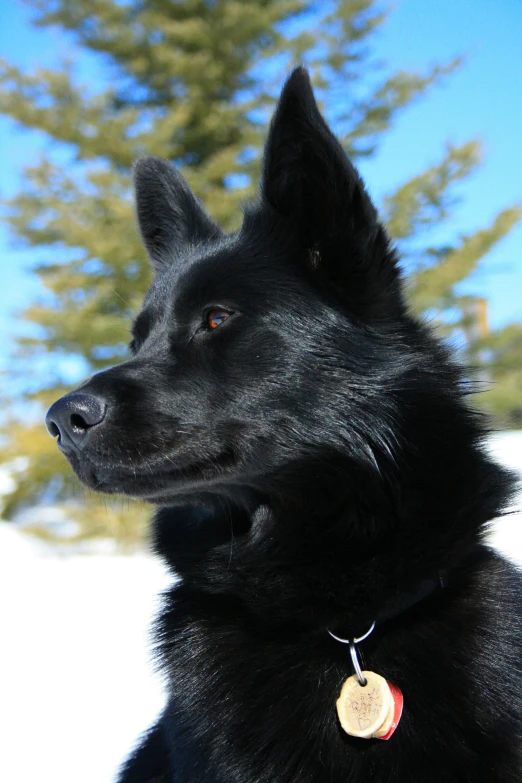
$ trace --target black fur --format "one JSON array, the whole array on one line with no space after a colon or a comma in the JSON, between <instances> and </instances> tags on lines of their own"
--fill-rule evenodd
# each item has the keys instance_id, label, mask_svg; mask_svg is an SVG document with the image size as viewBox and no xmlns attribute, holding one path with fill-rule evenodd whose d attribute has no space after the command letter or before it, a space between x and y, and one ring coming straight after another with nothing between
<instances>
[{"instance_id":1,"label":"black fur","mask_svg":"<svg viewBox=\"0 0 522 783\"><path fill-rule=\"evenodd\" d=\"M463 375L428 328L407 311L396 257L361 180L318 111L306 72L297 68L285 86L267 138L260 203L247 208L240 232L228 237L206 215L179 173L164 162L150 157L136 164L137 218L157 275L134 326L133 359L93 377L80 390L104 399L108 413L84 447L67 455L78 474L91 488L143 497L158 505L154 526L155 548L182 579L167 595L157 626L158 654L168 686L168 703L162 718L125 765L119 783L513 783L522 779L521 739L522 687L521 578L514 568L485 546L470 558L489 521L500 513L512 493L512 478L484 453L484 424L466 403ZM330 638L328 629L361 635L391 596L411 589L441 568L449 574L448 585L376 630L361 647L366 666L397 684L404 693L404 714L390 741L351 739L340 727L334 705L343 682L352 672L347 648ZM217 329L208 328L207 313L216 308L232 313Z\"/></svg>"}]
</instances>

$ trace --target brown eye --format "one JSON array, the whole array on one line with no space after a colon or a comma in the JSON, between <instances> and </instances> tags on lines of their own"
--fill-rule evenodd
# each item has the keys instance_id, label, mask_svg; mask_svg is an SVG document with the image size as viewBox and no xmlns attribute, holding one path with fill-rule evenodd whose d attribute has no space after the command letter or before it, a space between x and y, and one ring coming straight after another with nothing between
<instances>
[{"instance_id":1,"label":"brown eye","mask_svg":"<svg viewBox=\"0 0 522 783\"><path fill-rule=\"evenodd\" d=\"M220 309L213 309L208 312L207 317L207 324L210 329L214 329L221 325L231 314L230 312Z\"/></svg>"}]
</instances>

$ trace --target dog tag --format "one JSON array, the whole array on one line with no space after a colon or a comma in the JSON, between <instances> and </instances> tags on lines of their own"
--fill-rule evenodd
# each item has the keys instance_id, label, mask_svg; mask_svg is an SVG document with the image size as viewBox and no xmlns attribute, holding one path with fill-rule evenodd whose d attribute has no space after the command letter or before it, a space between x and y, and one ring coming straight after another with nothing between
<instances>
[{"instance_id":1,"label":"dog tag","mask_svg":"<svg viewBox=\"0 0 522 783\"><path fill-rule=\"evenodd\" d=\"M370 671L363 671L362 674L368 683L362 687L354 674L344 682L336 707L341 725L347 734L361 738L368 738L390 739L397 726L402 712L403 700L401 691L395 686L388 683L382 676Z\"/></svg>"}]
</instances>

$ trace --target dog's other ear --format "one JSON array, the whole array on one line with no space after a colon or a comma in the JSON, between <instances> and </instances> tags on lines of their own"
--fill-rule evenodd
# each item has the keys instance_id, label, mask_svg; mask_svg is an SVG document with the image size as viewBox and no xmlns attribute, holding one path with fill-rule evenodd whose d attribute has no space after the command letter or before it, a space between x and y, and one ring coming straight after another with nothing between
<instances>
[{"instance_id":1,"label":"dog's other ear","mask_svg":"<svg viewBox=\"0 0 522 783\"><path fill-rule=\"evenodd\" d=\"M201 243L222 236L221 230L206 213L182 175L167 161L153 157L146 157L137 161L134 168L134 182L138 222L143 241L154 269L158 271L174 261L184 246Z\"/></svg>"},{"instance_id":2,"label":"dog's other ear","mask_svg":"<svg viewBox=\"0 0 522 783\"><path fill-rule=\"evenodd\" d=\"M311 266L320 270L355 310L370 316L389 316L390 304L401 306L397 265L385 230L378 220L377 212L366 191L362 179L347 157L340 143L331 132L317 106L307 71L301 67L294 70L284 87L272 121L265 149L261 195L264 203L295 225L298 235L303 243L302 254Z\"/></svg>"}]
</instances>

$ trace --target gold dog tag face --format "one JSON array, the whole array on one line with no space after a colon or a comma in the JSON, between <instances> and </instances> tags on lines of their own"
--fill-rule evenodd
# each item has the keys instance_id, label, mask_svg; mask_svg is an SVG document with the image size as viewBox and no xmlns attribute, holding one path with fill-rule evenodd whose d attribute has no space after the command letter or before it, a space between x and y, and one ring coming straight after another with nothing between
<instances>
[{"instance_id":1,"label":"gold dog tag face","mask_svg":"<svg viewBox=\"0 0 522 783\"><path fill-rule=\"evenodd\" d=\"M355 675L348 678L344 683L339 697L336 703L339 719L342 727L346 733L352 736L363 738L369 738L378 735L379 731L388 722L388 718L393 715L394 704L389 685L383 677L371 671L363 671L362 673L367 682L365 686L360 685Z\"/></svg>"}]
</instances>

